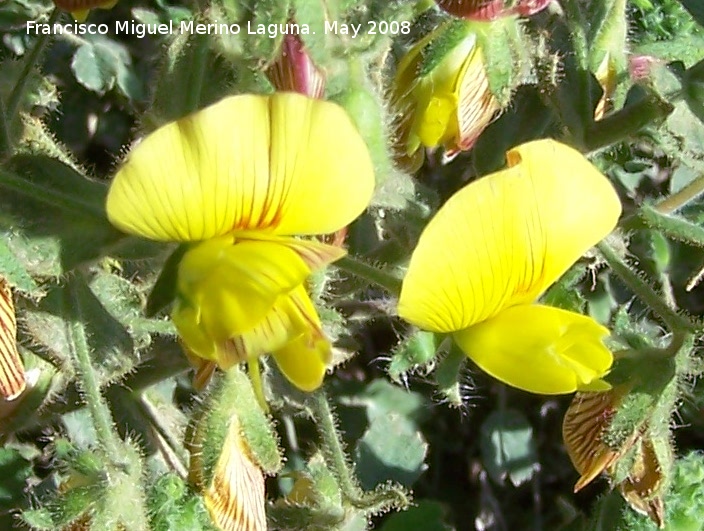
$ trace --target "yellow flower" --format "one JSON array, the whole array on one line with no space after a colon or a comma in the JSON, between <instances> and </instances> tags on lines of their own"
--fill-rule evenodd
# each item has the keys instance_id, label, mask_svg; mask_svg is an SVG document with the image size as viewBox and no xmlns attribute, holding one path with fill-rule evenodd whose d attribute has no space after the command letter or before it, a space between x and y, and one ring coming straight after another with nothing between
<instances>
[{"instance_id":1,"label":"yellow flower","mask_svg":"<svg viewBox=\"0 0 704 531\"><path fill-rule=\"evenodd\" d=\"M222 368L272 352L282 372L300 389L313 390L321 384L330 356L330 344L322 333L320 320L303 284L311 272L345 255L341 248L291 236L331 233L352 222L367 206L374 189L373 168L366 146L345 111L340 106L292 93L278 93L271 96L247 95L233 96L151 133L133 150L112 183L107 200L108 217L120 230L155 240L193 242L178 265L177 298L172 317L187 348L197 357L216 362Z\"/></svg>"},{"instance_id":2,"label":"yellow flower","mask_svg":"<svg viewBox=\"0 0 704 531\"><path fill-rule=\"evenodd\" d=\"M540 140L521 145L507 153L508 168L473 182L451 197L424 230L412 256L399 299L398 315L425 330L453 334L458 345L485 371L507 384L536 393L551 394L609 388L601 379L612 365L612 355L600 341L609 331L586 316L532 303L585 252L613 229L621 211L619 199L611 184L576 150L551 140Z\"/></svg>"},{"instance_id":3,"label":"yellow flower","mask_svg":"<svg viewBox=\"0 0 704 531\"><path fill-rule=\"evenodd\" d=\"M90 10L98 8L103 9L111 9L116 5L118 0L54 0L54 4L59 8L63 10L71 13L75 20L82 22L86 20Z\"/></svg>"},{"instance_id":4,"label":"yellow flower","mask_svg":"<svg viewBox=\"0 0 704 531\"><path fill-rule=\"evenodd\" d=\"M490 89L481 48L478 46L476 34L467 31L463 25L454 25L440 28L413 46L399 64L394 84L394 105L400 116L400 139L402 156L412 157L422 146L429 147L443 146L449 156L463 150L469 150L500 108Z\"/></svg>"}]
</instances>

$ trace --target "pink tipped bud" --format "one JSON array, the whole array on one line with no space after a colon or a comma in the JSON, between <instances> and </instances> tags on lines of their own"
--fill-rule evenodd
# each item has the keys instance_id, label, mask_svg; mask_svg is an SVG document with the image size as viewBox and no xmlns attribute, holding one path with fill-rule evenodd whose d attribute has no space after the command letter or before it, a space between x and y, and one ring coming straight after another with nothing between
<instances>
[{"instance_id":1,"label":"pink tipped bud","mask_svg":"<svg viewBox=\"0 0 704 531\"><path fill-rule=\"evenodd\" d=\"M297 92L313 98L322 98L325 87L325 77L323 72L315 65L298 35L286 34L283 40L280 55L266 73L274 86L279 91L286 91Z\"/></svg>"}]
</instances>

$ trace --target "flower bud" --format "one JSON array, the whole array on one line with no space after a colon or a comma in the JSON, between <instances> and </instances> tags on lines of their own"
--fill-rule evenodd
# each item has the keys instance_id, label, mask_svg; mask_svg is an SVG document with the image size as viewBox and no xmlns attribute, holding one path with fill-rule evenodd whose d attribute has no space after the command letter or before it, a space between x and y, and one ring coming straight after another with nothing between
<instances>
[{"instance_id":1,"label":"flower bud","mask_svg":"<svg viewBox=\"0 0 704 531\"><path fill-rule=\"evenodd\" d=\"M483 52L478 43L477 35L468 30L465 25L450 25L440 28L414 46L400 62L395 80L393 104L401 116L399 126L399 149L401 157L411 157L423 146L431 148L443 146L448 157L471 148L500 107L490 88L485 66Z\"/></svg>"},{"instance_id":2,"label":"flower bud","mask_svg":"<svg viewBox=\"0 0 704 531\"><path fill-rule=\"evenodd\" d=\"M438 6L447 12L458 17L474 20L489 21L504 17L513 15L528 16L532 15L546 8L552 0L437 0Z\"/></svg>"},{"instance_id":3,"label":"flower bud","mask_svg":"<svg viewBox=\"0 0 704 531\"><path fill-rule=\"evenodd\" d=\"M322 98L325 88L325 74L313 62L303 43L298 35L286 34L283 39L279 56L267 71L267 75L277 91L287 91L298 92L313 98Z\"/></svg>"}]
</instances>

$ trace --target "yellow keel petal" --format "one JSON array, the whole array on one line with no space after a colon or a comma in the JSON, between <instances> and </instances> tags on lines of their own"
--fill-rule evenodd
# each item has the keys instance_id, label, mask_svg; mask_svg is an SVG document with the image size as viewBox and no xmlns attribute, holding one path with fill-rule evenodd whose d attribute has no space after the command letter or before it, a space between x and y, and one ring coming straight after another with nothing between
<instances>
[{"instance_id":1,"label":"yellow keel petal","mask_svg":"<svg viewBox=\"0 0 704 531\"><path fill-rule=\"evenodd\" d=\"M521 305L508 308L494 317L455 333L454 337L459 346L480 368L508 385L539 394L562 394L593 387L595 383L609 371L613 360L612 354L600 341L608 334L608 330L588 317L557 308L537 305Z\"/></svg>"}]
</instances>

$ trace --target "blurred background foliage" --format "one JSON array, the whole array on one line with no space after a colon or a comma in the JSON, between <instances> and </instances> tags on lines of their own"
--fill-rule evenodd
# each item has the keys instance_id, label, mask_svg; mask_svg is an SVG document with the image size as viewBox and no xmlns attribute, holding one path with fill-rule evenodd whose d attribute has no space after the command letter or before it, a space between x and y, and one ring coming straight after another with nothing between
<instances>
[{"instance_id":1,"label":"blurred background foliage","mask_svg":"<svg viewBox=\"0 0 704 531\"><path fill-rule=\"evenodd\" d=\"M66 35L49 38L38 69L23 71L39 37L26 32L26 21L46 19L54 6L41 0L4 0L0 5L0 97L7 107L19 79L28 86L15 106L23 118L8 115L9 136L17 151L2 154L0 269L16 290L21 349L26 370L37 377L21 402L0 404L0 529L210 529L206 511L185 481L184 430L203 403L165 313L147 318L142 309L171 248L124 237L108 225L102 212L105 186L130 144L146 131L235 92L271 92L265 73L282 39L258 36ZM572 397L540 397L505 387L475 368L461 353L411 329L392 315L393 302L384 290L335 268L313 282L329 335L335 339L340 365L325 382L361 491L392 491L396 484L413 491L414 506L388 514L382 499L373 510L354 512L343 506L320 449L320 436L306 414L307 402L270 368L274 415L286 460L282 473L267 480L272 522L289 522L286 512L273 501L289 494L301 471L332 486L322 495L321 529L364 529L370 524L379 530L652 529L656 525L634 512L602 479L573 495L577 475L562 444L561 423ZM91 11L90 22L138 21L148 23L188 20L286 21L289 13L314 25L328 18L365 24L368 20L412 21L409 35L362 35L357 38L304 36L312 57L328 74L326 97L345 105L370 145L380 185L371 208L348 230L349 253L397 272L404 265L425 222L443 201L468 181L502 166L504 149L531 138L576 136L579 128L559 117L550 94L575 88L569 60L555 67L555 87L532 81L514 89L511 106L483 132L474 149L446 162L439 151L430 151L413 178L394 163L388 149L396 121L388 103L394 69L405 49L447 17L429 2L339 0L250 1L216 0L210 6L155 0L120 0L113 9ZM704 125L681 97L661 120L622 139L589 146L594 162L616 183L624 204L631 260L658 286L667 302L697 320L704 316L704 288L696 277L704 265L701 237L695 244L639 217L638 209L677 192L704 173ZM629 0L627 7L628 56L652 56L646 76L649 89L666 98L681 91L685 70L704 58L702 6L695 0ZM594 256L576 265L546 296L551 304L584 310L631 343L661 347L668 341L663 326L609 269L597 268ZM673 495L664 495L669 529L702 529L704 458L696 452L704 443L704 394L699 382L688 381L689 391L681 400L672 437L678 456L672 476ZM106 481L99 431L90 409L83 406L82 365L74 353L82 341L120 436L112 439L120 459L119 478ZM616 109L637 101L644 89L632 81L625 62L612 101ZM528 35L559 37L550 14L543 13L526 22ZM694 200L680 214L698 228L704 221L704 201ZM540 57L560 61L569 55L559 53ZM335 507L348 516L335 523Z\"/></svg>"}]
</instances>

